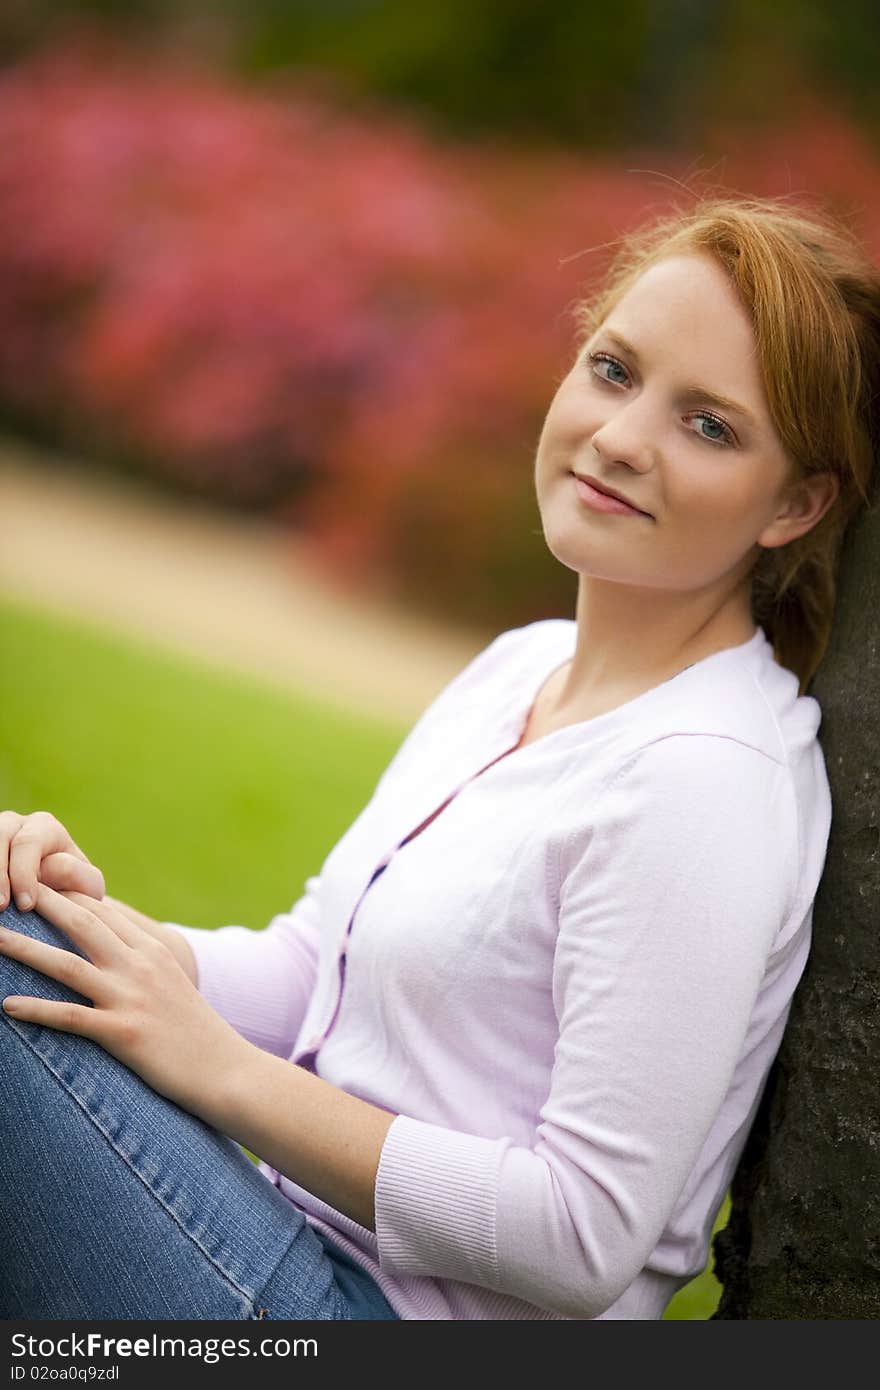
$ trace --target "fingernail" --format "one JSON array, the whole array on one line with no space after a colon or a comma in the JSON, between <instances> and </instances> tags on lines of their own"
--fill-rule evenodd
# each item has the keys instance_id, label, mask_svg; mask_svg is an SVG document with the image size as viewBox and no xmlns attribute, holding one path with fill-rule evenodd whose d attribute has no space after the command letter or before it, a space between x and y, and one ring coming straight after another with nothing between
<instances>
[{"instance_id":1,"label":"fingernail","mask_svg":"<svg viewBox=\"0 0 880 1390\"><path fill-rule=\"evenodd\" d=\"M25 892L18 898L17 903L18 906L21 911L29 911L33 904L33 899L30 893Z\"/></svg>"}]
</instances>

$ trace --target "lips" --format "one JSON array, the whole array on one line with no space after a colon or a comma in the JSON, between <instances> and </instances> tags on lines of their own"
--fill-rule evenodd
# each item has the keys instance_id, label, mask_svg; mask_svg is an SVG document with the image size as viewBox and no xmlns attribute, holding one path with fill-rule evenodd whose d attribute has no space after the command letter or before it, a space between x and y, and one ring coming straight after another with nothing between
<instances>
[{"instance_id":1,"label":"lips","mask_svg":"<svg viewBox=\"0 0 880 1390\"><path fill-rule=\"evenodd\" d=\"M590 475L573 472L573 476L600 492L621 502L644 515L649 516L652 514L639 507L628 497L604 484Z\"/></svg>"}]
</instances>

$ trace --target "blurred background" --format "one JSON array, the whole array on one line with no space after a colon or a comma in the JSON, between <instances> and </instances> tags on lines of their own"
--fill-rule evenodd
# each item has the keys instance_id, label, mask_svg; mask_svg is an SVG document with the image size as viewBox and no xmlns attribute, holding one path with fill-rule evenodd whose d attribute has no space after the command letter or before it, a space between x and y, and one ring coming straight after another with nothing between
<instances>
[{"instance_id":1,"label":"blurred background","mask_svg":"<svg viewBox=\"0 0 880 1390\"><path fill-rule=\"evenodd\" d=\"M574 616L575 578L546 552L533 490L533 459L544 414L573 347L573 305L598 282L623 231L706 190L781 195L834 210L875 250L880 244L880 25L870 0L840 6L817 0L633 0L620 10L519 0L386 0L7 0L0 17L0 609L7 677L0 743L0 802L17 810L52 809L106 874L109 891L155 915L210 927L234 920L258 928L294 898L365 802L403 735L440 688L499 630L547 616ZM669 1318L708 1318L719 1291L709 1270L670 1304Z\"/></svg>"}]
</instances>

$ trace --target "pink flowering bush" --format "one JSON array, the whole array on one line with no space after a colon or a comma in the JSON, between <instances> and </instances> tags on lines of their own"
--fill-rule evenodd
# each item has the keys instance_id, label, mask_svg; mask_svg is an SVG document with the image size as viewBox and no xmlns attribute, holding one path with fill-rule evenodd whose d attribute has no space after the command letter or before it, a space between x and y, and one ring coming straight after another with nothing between
<instances>
[{"instance_id":1,"label":"pink flowering bush","mask_svg":"<svg viewBox=\"0 0 880 1390\"><path fill-rule=\"evenodd\" d=\"M500 148L444 145L395 113L341 111L310 87L262 91L92 39L32 55L0 76L0 410L12 424L60 444L234 503L271 508L286 518L328 570L359 585L372 584L483 623L521 620L572 605L573 577L547 555L532 487L534 453L544 413L572 352L571 306L601 272L619 232L685 194L656 151L614 164ZM880 224L876 160L843 120L815 107L789 129L746 145L719 131L716 146L741 151L724 169L725 184L755 193L797 189L859 210L866 234Z\"/></svg>"}]
</instances>

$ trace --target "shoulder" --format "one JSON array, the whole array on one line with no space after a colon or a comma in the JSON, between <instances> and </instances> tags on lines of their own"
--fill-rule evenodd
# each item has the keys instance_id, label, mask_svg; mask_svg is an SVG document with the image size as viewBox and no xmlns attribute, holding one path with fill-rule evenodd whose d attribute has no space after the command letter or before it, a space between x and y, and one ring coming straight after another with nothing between
<instances>
[{"instance_id":1,"label":"shoulder","mask_svg":"<svg viewBox=\"0 0 880 1390\"><path fill-rule=\"evenodd\" d=\"M449 769L450 746L466 747L471 731L478 732L485 725L486 711L490 711L493 719L504 718L509 704L516 699L520 681L531 671L541 652L549 653L574 641L574 621L548 618L500 632L471 658L440 690L409 730L380 780L380 786L386 785L418 766L423 777L425 767L436 765Z\"/></svg>"},{"instance_id":2,"label":"shoulder","mask_svg":"<svg viewBox=\"0 0 880 1390\"><path fill-rule=\"evenodd\" d=\"M700 903L710 914L720 911L727 900L747 905L752 914L771 905L767 942L790 916L797 896L799 865L797 811L788 765L749 744L717 734L675 732L657 737L632 750L607 776L595 797L589 818L571 833L561 851L559 874L564 893L583 894L587 881L608 900L625 901L634 892L657 913Z\"/></svg>"},{"instance_id":3,"label":"shoulder","mask_svg":"<svg viewBox=\"0 0 880 1390\"><path fill-rule=\"evenodd\" d=\"M749 646L724 649L694 664L654 689L649 699L633 703L630 717L618 731L614 750L618 763L637 753L639 749L669 737L693 738L695 748L710 739L724 740L784 765L791 763L806 738L814 738L818 722L815 701L798 697L798 682L793 673L778 665L761 630Z\"/></svg>"},{"instance_id":4,"label":"shoulder","mask_svg":"<svg viewBox=\"0 0 880 1390\"><path fill-rule=\"evenodd\" d=\"M531 656L537 651L567 642L574 648L576 637L576 624L574 620L563 618L541 619L502 631L473 659L472 665L483 660L496 662L516 656Z\"/></svg>"},{"instance_id":5,"label":"shoulder","mask_svg":"<svg viewBox=\"0 0 880 1390\"><path fill-rule=\"evenodd\" d=\"M814 698L800 695L798 677L775 661L772 648L763 634L746 649L728 649L688 669L658 689L658 699L649 701L615 735L602 781L608 785L619 775L626 784L647 788L651 780L707 798L727 784L745 785L757 796L770 785L785 790L798 816L827 821L831 807L823 755L818 735L822 712Z\"/></svg>"},{"instance_id":6,"label":"shoulder","mask_svg":"<svg viewBox=\"0 0 880 1390\"><path fill-rule=\"evenodd\" d=\"M545 652L550 653L569 644L574 649L576 625L573 620L557 618L539 620L502 631L477 653L441 690L433 704L446 703L449 698L481 693L484 688L498 680L505 681L522 672L533 670L535 661Z\"/></svg>"},{"instance_id":7,"label":"shoulder","mask_svg":"<svg viewBox=\"0 0 880 1390\"><path fill-rule=\"evenodd\" d=\"M687 805L691 813L699 804L709 810L723 798L748 797L767 793L772 786L784 787L791 783L786 761L761 745L761 739L736 737L711 730L696 729L661 732L628 749L608 772L602 791L606 798L619 785L634 806L640 803L655 805L660 801Z\"/></svg>"},{"instance_id":8,"label":"shoulder","mask_svg":"<svg viewBox=\"0 0 880 1390\"><path fill-rule=\"evenodd\" d=\"M749 743L715 733L673 731L649 737L611 759L591 797L589 814L576 818L563 851L563 870L573 867L587 850L607 856L609 863L623 864L622 846L630 853L638 847L644 864L653 854L677 856L683 871L711 847L715 854L721 845L761 847L763 852L780 847L780 840L795 845L797 817L788 765Z\"/></svg>"},{"instance_id":9,"label":"shoulder","mask_svg":"<svg viewBox=\"0 0 880 1390\"><path fill-rule=\"evenodd\" d=\"M571 779L560 819L565 829L562 856L563 873L580 862L586 851L607 853L610 863L623 863L622 847L657 845L659 853L677 843L683 864L706 843L779 840L780 827L785 827L784 839L796 828L797 817L789 766L750 742L713 732L662 730L637 738L631 732L603 762L601 773Z\"/></svg>"}]
</instances>

